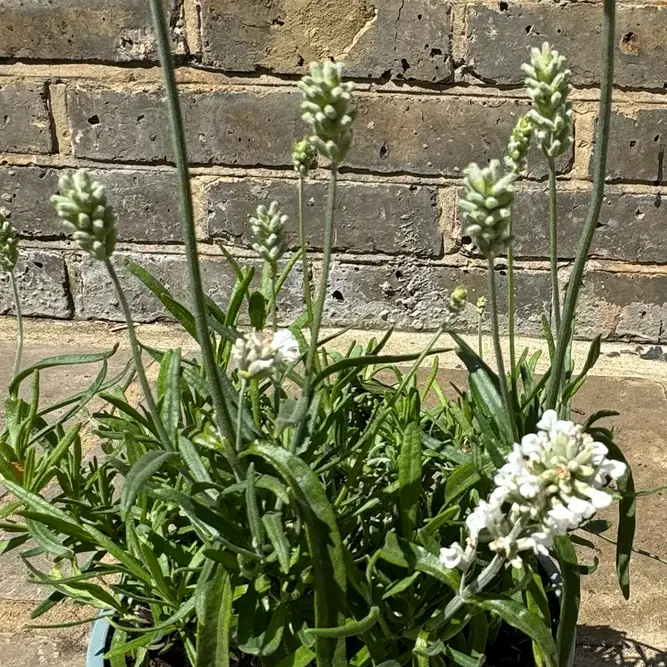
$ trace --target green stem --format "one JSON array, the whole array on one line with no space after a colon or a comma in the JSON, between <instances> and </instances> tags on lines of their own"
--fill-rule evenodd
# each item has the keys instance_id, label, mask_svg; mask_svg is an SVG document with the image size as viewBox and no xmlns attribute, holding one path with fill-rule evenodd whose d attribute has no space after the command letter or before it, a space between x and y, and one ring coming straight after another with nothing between
<instances>
[{"instance_id":1,"label":"green stem","mask_svg":"<svg viewBox=\"0 0 667 667\"><path fill-rule=\"evenodd\" d=\"M510 239L510 244L507 250L507 282L508 304L508 330L511 383L513 394L516 395L516 361L515 338L515 288L514 261L512 245L513 223L512 215L510 215L508 226L508 231Z\"/></svg>"},{"instance_id":2,"label":"green stem","mask_svg":"<svg viewBox=\"0 0 667 667\"><path fill-rule=\"evenodd\" d=\"M271 284L271 314L273 333L277 332L278 328L277 303L276 269L276 267L272 267L270 280ZM280 405L280 383L274 380L273 382L274 386L274 396L273 400L274 406L274 413L277 417L279 413Z\"/></svg>"},{"instance_id":3,"label":"green stem","mask_svg":"<svg viewBox=\"0 0 667 667\"><path fill-rule=\"evenodd\" d=\"M327 291L331 261L333 238L338 165L334 162L331 167L324 235L323 254L320 282L311 323L310 339L305 364L305 384L302 391L302 402L303 410L290 445L290 451L295 452L306 437L308 420L308 407L312 400L313 388L312 383L313 369L317 359L317 346Z\"/></svg>"},{"instance_id":4,"label":"green stem","mask_svg":"<svg viewBox=\"0 0 667 667\"><path fill-rule=\"evenodd\" d=\"M575 311L587 258L597 226L603 200L605 172L609 140L614 62L615 37L615 0L604 0L604 13L602 30L603 56L603 67L601 81L601 94L598 117L597 139L595 149L593 174L593 191L588 213L566 293L556 351L551 373L545 407L550 410L556 407L564 368L566 353L573 331Z\"/></svg>"},{"instance_id":5,"label":"green stem","mask_svg":"<svg viewBox=\"0 0 667 667\"><path fill-rule=\"evenodd\" d=\"M174 155L178 175L180 196L182 233L186 252L191 296L198 340L201 349L203 366L211 393L221 439L225 442L225 449L228 460L237 478L243 478L242 468L232 448L234 434L231 417L225 401L209 331L197 246L194 212L183 123L171 51L171 41L165 13L164 2L160 0L150 0L160 60L163 71L165 89L170 121Z\"/></svg>"},{"instance_id":6,"label":"green stem","mask_svg":"<svg viewBox=\"0 0 667 667\"><path fill-rule=\"evenodd\" d=\"M9 274L9 278L12 290L17 327L17 346L14 364L14 376L16 376L20 369L23 350L24 340L23 320L17 283L15 277L13 269Z\"/></svg>"},{"instance_id":7,"label":"green stem","mask_svg":"<svg viewBox=\"0 0 667 667\"><path fill-rule=\"evenodd\" d=\"M474 581L450 601L445 609L444 616L440 623L443 625L453 617L465 604L469 596L481 591L492 582L501 570L505 562L505 558L497 554Z\"/></svg>"},{"instance_id":8,"label":"green stem","mask_svg":"<svg viewBox=\"0 0 667 667\"><path fill-rule=\"evenodd\" d=\"M126 322L128 337L137 375L147 407L162 445L169 451L173 448L158 411L143 365L140 347L129 306L115 269L109 259L105 259L104 263L112 282Z\"/></svg>"},{"instance_id":9,"label":"green stem","mask_svg":"<svg viewBox=\"0 0 667 667\"><path fill-rule=\"evenodd\" d=\"M241 451L242 439L242 431L243 417L244 401L247 383L246 377L241 377L238 401L237 419L236 430L236 435L235 450L237 454Z\"/></svg>"},{"instance_id":10,"label":"green stem","mask_svg":"<svg viewBox=\"0 0 667 667\"><path fill-rule=\"evenodd\" d=\"M301 257L303 277L303 286L306 309L309 325L312 321L313 312L312 309L312 299L309 272L309 264L307 254L307 244L305 231L304 212L304 178L299 175L298 186L298 217L299 237L301 249Z\"/></svg>"},{"instance_id":11,"label":"green stem","mask_svg":"<svg viewBox=\"0 0 667 667\"><path fill-rule=\"evenodd\" d=\"M272 297L270 307L271 305L271 317L273 332L275 333L278 328L277 303L276 276L276 271L272 267L270 280L271 284L271 293Z\"/></svg>"},{"instance_id":12,"label":"green stem","mask_svg":"<svg viewBox=\"0 0 667 667\"><path fill-rule=\"evenodd\" d=\"M498 316L497 290L496 286L495 267L495 258L492 256L488 258L488 277L489 305L491 314L492 330L492 336L493 340L500 386L502 397L509 415L510 421L515 439L518 438L518 432L516 426L513 404L510 400L510 396L507 383L507 379L500 340Z\"/></svg>"},{"instance_id":13,"label":"green stem","mask_svg":"<svg viewBox=\"0 0 667 667\"><path fill-rule=\"evenodd\" d=\"M478 311L477 337L478 339L478 352L479 356L483 359L483 340L482 331L483 317L483 313Z\"/></svg>"},{"instance_id":14,"label":"green stem","mask_svg":"<svg viewBox=\"0 0 667 667\"><path fill-rule=\"evenodd\" d=\"M549 224L550 246L551 282L552 304L552 315L555 332L559 331L561 324L560 294L559 290L558 267L557 211L556 198L557 194L556 187L556 178L555 159L551 156L548 160L549 184Z\"/></svg>"},{"instance_id":15,"label":"green stem","mask_svg":"<svg viewBox=\"0 0 667 667\"><path fill-rule=\"evenodd\" d=\"M332 251L334 224L334 214L336 199L337 178L338 172L337 164L333 163L331 169L324 234L323 255L320 283L312 320L310 342L305 367L305 376L308 380L311 377L317 346L328 285Z\"/></svg>"}]
</instances>

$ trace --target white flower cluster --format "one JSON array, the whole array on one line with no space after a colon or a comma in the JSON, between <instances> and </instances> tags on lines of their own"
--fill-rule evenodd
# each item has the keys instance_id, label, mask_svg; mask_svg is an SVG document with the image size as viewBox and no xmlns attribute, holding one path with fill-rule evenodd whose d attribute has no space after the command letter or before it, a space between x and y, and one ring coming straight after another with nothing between
<instances>
[{"instance_id":1,"label":"white flower cluster","mask_svg":"<svg viewBox=\"0 0 667 667\"><path fill-rule=\"evenodd\" d=\"M465 196L459 202L459 206L465 226L465 234L471 237L482 253L488 257L500 255L505 251L510 240L508 228L514 194L513 183L517 176L514 172L505 173L499 160L489 160L488 166L481 168L475 163L469 164L464 171Z\"/></svg>"},{"instance_id":2,"label":"white flower cluster","mask_svg":"<svg viewBox=\"0 0 667 667\"><path fill-rule=\"evenodd\" d=\"M277 263L282 254L284 227L288 219L288 215L283 215L277 201L272 201L268 209L263 204L257 207L255 216L251 216L249 220L254 241L252 247L260 256L276 270Z\"/></svg>"},{"instance_id":3,"label":"white flower cluster","mask_svg":"<svg viewBox=\"0 0 667 667\"><path fill-rule=\"evenodd\" d=\"M343 63L337 62L325 61L321 63L316 62L310 63L310 74L305 76L297 84L302 93L303 99L301 104L302 118L309 127L312 133L310 140L313 145L322 155L339 164L344 160L352 141L352 126L355 114L351 104L351 95L354 89L354 83L343 81Z\"/></svg>"},{"instance_id":4,"label":"white flower cluster","mask_svg":"<svg viewBox=\"0 0 667 667\"><path fill-rule=\"evenodd\" d=\"M275 376L277 372L282 366L294 363L299 357L299 346L293 334L288 329L279 330L274 333L264 333L253 329L237 339L232 349L232 359L236 364L240 375L248 379L254 378L259 379Z\"/></svg>"},{"instance_id":5,"label":"white flower cluster","mask_svg":"<svg viewBox=\"0 0 667 667\"><path fill-rule=\"evenodd\" d=\"M571 72L566 67L566 58L545 42L540 49L534 47L531 51L531 62L522 65L522 70L526 74L525 85L533 104L528 116L535 126L535 132L538 143L547 157L556 157L566 152L572 144L572 125L573 111L568 98L571 89L570 80Z\"/></svg>"},{"instance_id":6,"label":"white flower cluster","mask_svg":"<svg viewBox=\"0 0 667 667\"><path fill-rule=\"evenodd\" d=\"M105 187L100 183L94 180L86 170L80 169L72 175L64 174L59 181L59 195L54 195L51 200L66 229L72 233L72 238L83 249L99 260L108 260L114 252L116 241L116 216L113 209L107 202Z\"/></svg>"},{"instance_id":7,"label":"white flower cluster","mask_svg":"<svg viewBox=\"0 0 667 667\"><path fill-rule=\"evenodd\" d=\"M520 551L530 550L546 556L554 538L578 527L583 521L592 517L598 509L608 506L612 501L612 496L603 489L610 480L615 480L624 475L627 467L624 463L607 458L608 450L604 444L597 442L578 425L570 421L559 420L556 411L550 410L545 412L537 426L538 432L524 437L508 456L506 464L498 471L494 479L495 488L487 501L482 500L466 520L468 535L465 551L458 542L441 550L440 559L446 567L467 569L474 559L480 535L485 529L491 538L489 549L506 557L515 567L521 564Z\"/></svg>"},{"instance_id":8,"label":"white flower cluster","mask_svg":"<svg viewBox=\"0 0 667 667\"><path fill-rule=\"evenodd\" d=\"M5 218L4 214L0 211L0 271L8 273L12 272L18 260L18 249L17 234L10 221Z\"/></svg>"}]
</instances>

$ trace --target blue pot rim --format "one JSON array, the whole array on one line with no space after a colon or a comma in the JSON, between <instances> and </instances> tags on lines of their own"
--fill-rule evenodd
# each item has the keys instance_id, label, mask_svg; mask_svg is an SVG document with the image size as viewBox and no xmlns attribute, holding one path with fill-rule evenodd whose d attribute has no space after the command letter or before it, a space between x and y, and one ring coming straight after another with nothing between
<instances>
[{"instance_id":1,"label":"blue pot rim","mask_svg":"<svg viewBox=\"0 0 667 667\"><path fill-rule=\"evenodd\" d=\"M110 631L112 627L106 617L99 617L94 623L91 631L86 658L86 667L105 667L105 662L104 655L106 651L107 642Z\"/></svg>"}]
</instances>

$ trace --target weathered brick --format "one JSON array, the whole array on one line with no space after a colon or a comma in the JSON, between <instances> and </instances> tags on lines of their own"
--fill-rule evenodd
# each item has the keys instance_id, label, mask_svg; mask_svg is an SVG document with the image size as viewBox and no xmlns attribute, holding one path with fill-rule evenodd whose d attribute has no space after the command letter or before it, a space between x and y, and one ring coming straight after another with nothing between
<instances>
[{"instance_id":1,"label":"weathered brick","mask_svg":"<svg viewBox=\"0 0 667 667\"><path fill-rule=\"evenodd\" d=\"M0 5L0 57L23 59L129 61L155 60L156 52L149 3L142 0L59 0L55 3L38 0L11 0ZM176 21L178 3L173 0L165 0L167 7L172 7L172 23Z\"/></svg>"},{"instance_id":2,"label":"weathered brick","mask_svg":"<svg viewBox=\"0 0 667 667\"><path fill-rule=\"evenodd\" d=\"M24 315L31 316L67 319L72 315L65 264L61 256L54 251L25 250L21 254L15 270L21 301L21 308ZM12 294L7 276L3 274L0 278L0 314L6 314L13 311Z\"/></svg>"},{"instance_id":3,"label":"weathered brick","mask_svg":"<svg viewBox=\"0 0 667 667\"><path fill-rule=\"evenodd\" d=\"M598 4L580 2L557 4L524 4L508 3L505 10L484 6L472 6L468 8L468 40L466 63L471 72L486 81L499 84L518 84L524 79L519 66L528 59L527 49L548 41L567 57L574 83L578 85L593 85L600 81L601 27L602 7ZM617 11L615 84L622 87L662 89L667 83L667 7L621 7Z\"/></svg>"},{"instance_id":4,"label":"weathered brick","mask_svg":"<svg viewBox=\"0 0 667 667\"><path fill-rule=\"evenodd\" d=\"M331 58L344 59L349 76L369 78L396 78L435 82L448 81L453 73L450 52L450 12L448 4L434 0L385 0L373 3L369 0L340 0L325 3L318 0L282 0L279 4L260 0L202 0L203 61L206 65L230 71L268 71L291 74L304 72L310 61Z\"/></svg>"},{"instance_id":5,"label":"weathered brick","mask_svg":"<svg viewBox=\"0 0 667 667\"><path fill-rule=\"evenodd\" d=\"M489 158L500 158L505 150L509 136L518 116L526 111L527 105L519 100L505 99L486 99L445 96L378 95L360 97L355 128L355 141L347 162L350 166L382 172L404 172L460 176L469 162L485 163ZM535 148L529 161L528 176L544 176L546 172L545 161ZM561 157L556 164L559 171L566 171L572 154Z\"/></svg>"},{"instance_id":6,"label":"weathered brick","mask_svg":"<svg viewBox=\"0 0 667 667\"><path fill-rule=\"evenodd\" d=\"M49 153L52 149L51 127L47 106L44 84L26 83L4 84L0 84L0 151L20 153Z\"/></svg>"},{"instance_id":7,"label":"weathered brick","mask_svg":"<svg viewBox=\"0 0 667 667\"><path fill-rule=\"evenodd\" d=\"M293 139L303 133L298 111L299 92L266 90L262 92L242 90L182 94L181 99L184 114L190 160L195 163L213 163L278 166L290 163ZM171 160L172 150L167 111L161 93L99 90L78 87L67 91L73 151L76 156L108 160L126 160L146 162Z\"/></svg>"},{"instance_id":8,"label":"weathered brick","mask_svg":"<svg viewBox=\"0 0 667 667\"><path fill-rule=\"evenodd\" d=\"M590 338L602 332L607 338L619 338L660 342L667 341L666 327L667 321L667 274L629 273L617 273L602 271L593 271L585 276L583 289L577 311L577 325L576 332L578 337Z\"/></svg>"},{"instance_id":9,"label":"weathered brick","mask_svg":"<svg viewBox=\"0 0 667 667\"><path fill-rule=\"evenodd\" d=\"M124 268L124 263L129 260L138 263L161 281L174 297L185 304L189 304L186 260L183 255L171 255L116 253L113 260L135 321L146 322L169 318L159 302L142 283ZM81 271L81 291L77 299L77 315L85 319L124 320L113 287L103 264L85 255L82 260ZM200 257L204 287L208 295L222 307L226 308L236 275L223 257ZM288 279L278 301L280 318L291 322L302 307L300 267L296 266Z\"/></svg>"},{"instance_id":10,"label":"weathered brick","mask_svg":"<svg viewBox=\"0 0 667 667\"><path fill-rule=\"evenodd\" d=\"M363 253L412 254L427 256L439 256L443 245L438 218L437 189L430 187L339 182L334 245L336 250ZM219 180L207 187L208 219L208 234L213 237L222 237L227 242L250 245L248 216L254 214L257 204L274 200L280 201L282 211L290 217L286 227L286 247L293 248L299 247L298 228L298 213L295 181L285 180ZM309 245L314 248L321 248L326 204L326 185L322 183L307 183L304 194L306 234Z\"/></svg>"},{"instance_id":11,"label":"weathered brick","mask_svg":"<svg viewBox=\"0 0 667 667\"><path fill-rule=\"evenodd\" d=\"M363 318L362 326L384 328L389 324L408 329L434 328L442 324L447 315L448 295L458 284L465 284L469 291L469 304L454 326L461 331L474 331L477 325L476 309L473 304L480 295L487 294L487 273L482 269L446 267L418 263L405 260L395 260L379 266L335 262L331 275L331 281L324 311L329 325L341 325L356 322ZM540 315L549 304L550 292L548 271L526 271L518 272L516 282L517 304L517 326L520 333L531 335L540 335ZM500 323L503 330L506 326L506 291L504 271L498 271Z\"/></svg>"},{"instance_id":12,"label":"weathered brick","mask_svg":"<svg viewBox=\"0 0 667 667\"><path fill-rule=\"evenodd\" d=\"M666 204L660 194L639 194L607 191L603 200L598 228L594 237L591 256L599 258L639 262L667 263L667 238L664 233ZM513 210L514 218L514 252L516 257L545 258L549 257L548 194L546 190L530 189L517 189ZM575 256L591 196L590 191L572 191L560 190L557 199L558 221L558 254L560 258L569 259Z\"/></svg>"},{"instance_id":13,"label":"weathered brick","mask_svg":"<svg viewBox=\"0 0 667 667\"><path fill-rule=\"evenodd\" d=\"M90 170L91 175L107 186L108 198L118 213L118 240L131 242L168 243L181 239L177 195L177 180L173 171L108 170ZM63 229L50 202L50 198L58 189L58 179L64 170L36 167L2 167L0 171L0 203L10 211L12 221L22 236L33 238L64 238Z\"/></svg>"},{"instance_id":14,"label":"weathered brick","mask_svg":"<svg viewBox=\"0 0 667 667\"><path fill-rule=\"evenodd\" d=\"M640 108L631 113L614 112L611 121L611 139L609 147L607 174L610 179L656 183L667 181L667 167L665 163L665 153L667 149L667 108ZM591 160L591 171L593 165Z\"/></svg>"},{"instance_id":15,"label":"weathered brick","mask_svg":"<svg viewBox=\"0 0 667 667\"><path fill-rule=\"evenodd\" d=\"M517 115L525 111L526 103L518 100L406 95L378 95L358 94L356 98L357 116L354 145L346 162L348 166L372 171L459 175L469 161L483 162L489 158L502 156ZM243 90L200 93L185 92L182 96L190 158L192 162L237 165L285 166L290 163L293 140L305 131L298 112L299 95L297 91ZM73 152L76 156L107 160L162 161L171 159L171 146L165 107L159 93L86 89L79 86L68 93ZM531 161L530 176L545 175L544 159ZM558 162L559 170L567 169L571 155L566 155Z\"/></svg>"}]
</instances>

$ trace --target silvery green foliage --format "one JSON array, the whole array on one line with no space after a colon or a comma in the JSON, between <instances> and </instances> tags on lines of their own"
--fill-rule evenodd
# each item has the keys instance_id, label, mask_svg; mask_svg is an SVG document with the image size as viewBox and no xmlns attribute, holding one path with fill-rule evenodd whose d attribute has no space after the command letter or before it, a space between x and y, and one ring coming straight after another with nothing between
<instances>
[{"instance_id":1,"label":"silvery green foliage","mask_svg":"<svg viewBox=\"0 0 667 667\"><path fill-rule=\"evenodd\" d=\"M288 216L282 214L277 201L272 201L268 209L263 205L258 205L255 217L250 217L251 230L255 240L252 247L265 261L275 268L282 254L283 229Z\"/></svg>"},{"instance_id":2,"label":"silvery green foliage","mask_svg":"<svg viewBox=\"0 0 667 667\"><path fill-rule=\"evenodd\" d=\"M465 226L465 234L471 237L482 253L488 257L494 257L501 254L506 250L509 240L508 226L513 198L513 183L516 178L514 173L505 173L499 160L491 160L488 167L480 168L476 163L472 163L464 170L466 194L459 204Z\"/></svg>"},{"instance_id":3,"label":"silvery green foliage","mask_svg":"<svg viewBox=\"0 0 667 667\"><path fill-rule=\"evenodd\" d=\"M0 212L0 271L8 273L12 272L18 259L18 242L16 236L16 232L9 220L6 219L2 212Z\"/></svg>"},{"instance_id":4,"label":"silvery green foliage","mask_svg":"<svg viewBox=\"0 0 667 667\"><path fill-rule=\"evenodd\" d=\"M304 178L308 176L310 170L314 168L317 164L317 150L309 138L307 137L295 143L293 148L292 161L295 170L300 176Z\"/></svg>"},{"instance_id":5,"label":"silvery green foliage","mask_svg":"<svg viewBox=\"0 0 667 667\"><path fill-rule=\"evenodd\" d=\"M504 161L507 168L512 172L518 174L526 168L527 155L534 128L533 123L527 114L519 118L511 134L506 154Z\"/></svg>"},{"instance_id":6,"label":"silvery green foliage","mask_svg":"<svg viewBox=\"0 0 667 667\"><path fill-rule=\"evenodd\" d=\"M82 169L72 175L64 174L59 181L59 195L54 195L51 200L67 231L71 232L72 238L83 249L99 260L107 260L113 254L116 242L116 214L107 202L105 187L100 183L93 180L88 172Z\"/></svg>"},{"instance_id":7,"label":"silvery green foliage","mask_svg":"<svg viewBox=\"0 0 667 667\"><path fill-rule=\"evenodd\" d=\"M351 94L354 87L353 83L342 81L343 63L324 61L311 63L309 75L304 76L298 84L304 98L301 104L302 118L308 125L312 133L310 141L321 154L337 164L344 160L352 141L354 112L351 106Z\"/></svg>"},{"instance_id":8,"label":"silvery green foliage","mask_svg":"<svg viewBox=\"0 0 667 667\"><path fill-rule=\"evenodd\" d=\"M556 157L564 153L570 148L572 141L571 133L573 112L568 98L571 88L569 83L571 72L565 67L567 59L545 42L540 49L534 47L531 51L531 63L522 65L522 70L526 74L525 85L533 105L528 115L534 124L536 137L542 150L547 157Z\"/></svg>"}]
</instances>

